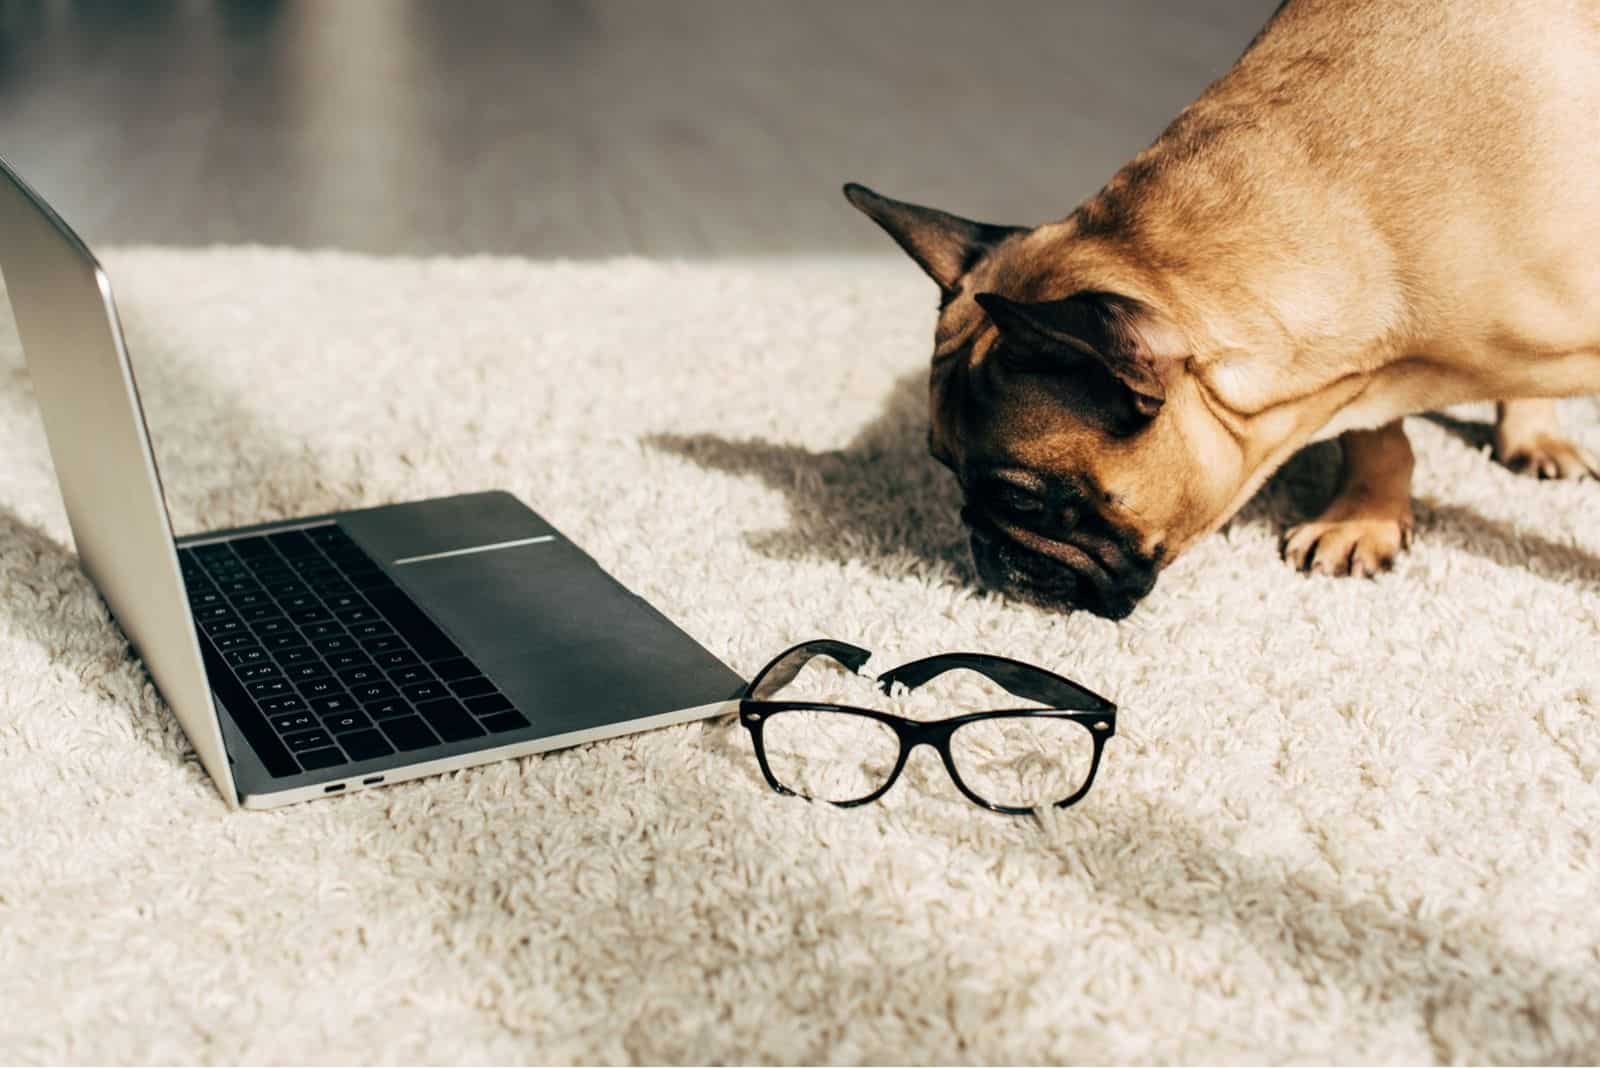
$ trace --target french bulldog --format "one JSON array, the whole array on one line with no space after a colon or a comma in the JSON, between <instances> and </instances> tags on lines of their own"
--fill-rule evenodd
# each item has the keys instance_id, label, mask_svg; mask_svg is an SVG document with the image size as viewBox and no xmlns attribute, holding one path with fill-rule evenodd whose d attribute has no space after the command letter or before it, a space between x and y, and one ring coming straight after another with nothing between
<instances>
[{"instance_id":1,"label":"french bulldog","mask_svg":"<svg viewBox=\"0 0 1600 1068\"><path fill-rule=\"evenodd\" d=\"M1553 398L1600 391L1600 6L1539 0L1286 0L1236 63L1141 153L1063 220L1031 228L985 224L881 196L853 182L843 191L937 282L941 298L930 380L930 451L959 477L976 569L986 585L1113 618L1126 616L1178 554L1229 519L1284 460L1311 441L1337 436L1343 456L1337 492L1318 517L1285 532L1283 556L1301 570L1367 577L1389 568L1412 538L1412 455L1401 417L1460 402L1499 401L1494 450L1499 461L1544 478L1600 475L1595 461L1562 435Z\"/></svg>"}]
</instances>

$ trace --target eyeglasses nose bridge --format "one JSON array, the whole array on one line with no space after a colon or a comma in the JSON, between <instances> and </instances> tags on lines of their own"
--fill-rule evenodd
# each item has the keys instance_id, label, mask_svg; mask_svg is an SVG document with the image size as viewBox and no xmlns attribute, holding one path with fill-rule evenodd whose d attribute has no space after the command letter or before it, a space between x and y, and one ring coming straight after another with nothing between
<instances>
[{"instance_id":1,"label":"eyeglasses nose bridge","mask_svg":"<svg viewBox=\"0 0 1600 1068\"><path fill-rule=\"evenodd\" d=\"M941 764L952 777L956 777L948 742L948 732L927 730L922 724L915 724L911 729L903 728L899 731L901 743L901 755L900 766L902 770L917 749L926 746L934 750Z\"/></svg>"}]
</instances>

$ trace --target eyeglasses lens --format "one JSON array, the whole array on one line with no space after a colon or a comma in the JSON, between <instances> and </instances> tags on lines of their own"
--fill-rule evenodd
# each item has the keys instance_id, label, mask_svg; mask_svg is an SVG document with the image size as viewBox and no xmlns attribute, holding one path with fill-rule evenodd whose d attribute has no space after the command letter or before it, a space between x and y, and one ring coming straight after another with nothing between
<instances>
[{"instance_id":1,"label":"eyeglasses lens","mask_svg":"<svg viewBox=\"0 0 1600 1068\"><path fill-rule=\"evenodd\" d=\"M980 720L960 726L950 735L949 750L959 778L972 792L991 804L1016 808L1048 807L1075 795L1088 780L1093 765L1094 739L1090 729L1075 721L1037 716L1008 716Z\"/></svg>"},{"instance_id":2,"label":"eyeglasses lens","mask_svg":"<svg viewBox=\"0 0 1600 1068\"><path fill-rule=\"evenodd\" d=\"M778 782L793 792L819 801L852 802L873 795L887 783L899 758L900 743L897 733L884 722L861 715L813 710L784 710L768 714L763 725L763 743L769 768Z\"/></svg>"}]
</instances>

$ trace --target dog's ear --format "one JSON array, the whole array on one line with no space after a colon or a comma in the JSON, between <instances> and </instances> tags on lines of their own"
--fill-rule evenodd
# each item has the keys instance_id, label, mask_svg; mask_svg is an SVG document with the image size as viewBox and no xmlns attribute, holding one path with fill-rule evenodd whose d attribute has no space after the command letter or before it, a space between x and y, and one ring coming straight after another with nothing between
<instances>
[{"instance_id":1,"label":"dog's ear","mask_svg":"<svg viewBox=\"0 0 1600 1068\"><path fill-rule=\"evenodd\" d=\"M846 198L887 232L946 293L955 289L961 278L996 245L1012 235L1026 232L1025 228L993 225L971 221L942 211L886 198L859 184L849 183L842 188Z\"/></svg>"},{"instance_id":2,"label":"dog's ear","mask_svg":"<svg viewBox=\"0 0 1600 1068\"><path fill-rule=\"evenodd\" d=\"M975 299L987 313L1006 342L1001 356L1013 369L1046 373L1068 373L1093 360L1126 390L1132 410L1147 420L1155 416L1165 402L1168 384L1187 356L1186 347L1179 332L1144 302L1112 293L1085 290L1063 299L1033 303L1018 303L996 293L978 293Z\"/></svg>"}]
</instances>

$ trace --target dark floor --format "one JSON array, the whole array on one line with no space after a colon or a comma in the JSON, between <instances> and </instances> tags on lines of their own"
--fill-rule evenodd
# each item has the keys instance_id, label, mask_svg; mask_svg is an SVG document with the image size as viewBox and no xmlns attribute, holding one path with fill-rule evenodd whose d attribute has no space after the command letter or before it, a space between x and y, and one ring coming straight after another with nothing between
<instances>
[{"instance_id":1,"label":"dark floor","mask_svg":"<svg viewBox=\"0 0 1600 1068\"><path fill-rule=\"evenodd\" d=\"M457 0L320 0L309 2L0 2L0 152L94 244L251 242L397 253L488 252L547 257L629 253L697 256L884 249L883 238L843 202L837 187L848 178L977 217L1021 223L1061 216L1160 131L1169 118L1232 62L1275 5L1275 0L1008 0L992 3L897 0L633 0L480 3Z\"/></svg>"}]
</instances>

